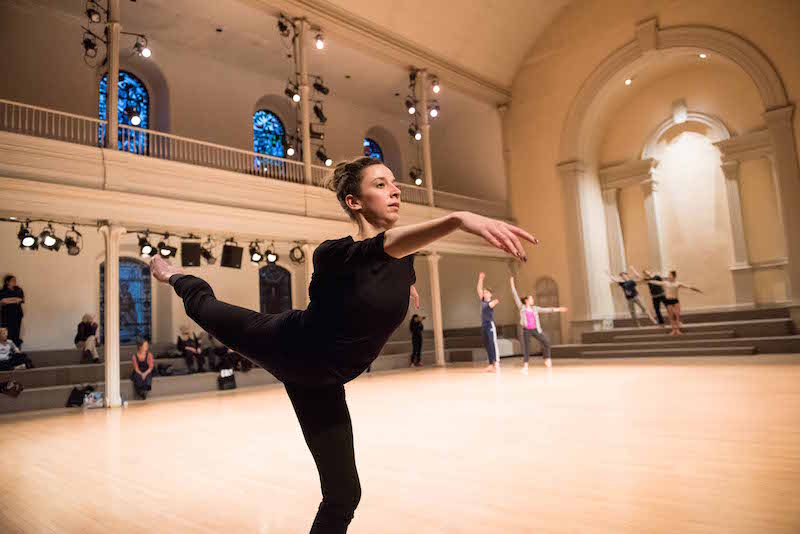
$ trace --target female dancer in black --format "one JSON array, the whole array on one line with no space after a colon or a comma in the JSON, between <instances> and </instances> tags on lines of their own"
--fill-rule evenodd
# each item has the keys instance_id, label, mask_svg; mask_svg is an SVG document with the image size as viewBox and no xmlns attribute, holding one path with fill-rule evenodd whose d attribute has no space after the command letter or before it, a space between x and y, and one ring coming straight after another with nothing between
<instances>
[{"instance_id":1,"label":"female dancer in black","mask_svg":"<svg viewBox=\"0 0 800 534\"><path fill-rule=\"evenodd\" d=\"M458 212L427 222L396 228L400 205L400 192L391 171L376 159L364 157L337 166L331 184L343 208L358 225L358 240L347 237L322 243L313 254L314 273L309 287L310 303L306 310L293 310L273 315L263 314L218 301L207 283L158 258L152 261L152 272L159 281L170 283L184 302L187 315L223 343L271 373L283 383L293 405L306 441L318 468L323 498L311 529L312 533L345 533L360 499L361 490L355 464L352 426L345 399L344 384L360 375L377 356L389 337L405 318L415 277L412 254L459 229L481 237L493 245L522 260L527 260L520 238L537 243L530 234L509 224L466 212Z\"/></svg>"},{"instance_id":2,"label":"female dancer in black","mask_svg":"<svg viewBox=\"0 0 800 534\"><path fill-rule=\"evenodd\" d=\"M410 362L410 366L414 366L421 367L421 351L423 340L422 333L424 329L423 321L426 317L422 317L415 313L410 320L409 326L412 336L412 353Z\"/></svg>"}]
</instances>

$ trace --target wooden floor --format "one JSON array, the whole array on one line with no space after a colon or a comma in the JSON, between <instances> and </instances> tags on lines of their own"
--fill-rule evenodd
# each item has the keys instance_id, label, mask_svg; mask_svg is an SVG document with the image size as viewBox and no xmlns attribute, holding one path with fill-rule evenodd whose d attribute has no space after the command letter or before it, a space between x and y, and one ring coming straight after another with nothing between
<instances>
[{"instance_id":1,"label":"wooden floor","mask_svg":"<svg viewBox=\"0 0 800 534\"><path fill-rule=\"evenodd\" d=\"M363 376L348 386L363 497L349 533L395 533L749 533L800 533L800 356L755 356L751 357L561 361L549 372L538 362L528 377L519 374L519 362L508 362L499 378L468 367L398 371ZM125 409L0 417L0 533L307 533L320 497L316 472L283 389L270 387L134 404Z\"/></svg>"}]
</instances>

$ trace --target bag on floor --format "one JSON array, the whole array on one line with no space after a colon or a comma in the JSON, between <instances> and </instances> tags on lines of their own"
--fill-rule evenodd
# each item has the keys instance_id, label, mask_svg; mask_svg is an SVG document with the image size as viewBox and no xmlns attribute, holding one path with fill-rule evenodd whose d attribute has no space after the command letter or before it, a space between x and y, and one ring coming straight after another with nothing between
<instances>
[{"instance_id":1,"label":"bag on floor","mask_svg":"<svg viewBox=\"0 0 800 534\"><path fill-rule=\"evenodd\" d=\"M233 369L221 369L220 374L218 378L218 386L220 390L230 390L236 388L236 384L235 377Z\"/></svg>"},{"instance_id":2,"label":"bag on floor","mask_svg":"<svg viewBox=\"0 0 800 534\"><path fill-rule=\"evenodd\" d=\"M158 364L156 368L157 374L160 376L172 376L174 373L174 371L171 364Z\"/></svg>"},{"instance_id":3,"label":"bag on floor","mask_svg":"<svg viewBox=\"0 0 800 534\"><path fill-rule=\"evenodd\" d=\"M103 393L99 392L92 392L84 395L83 407L91 409L98 408L103 408L104 404Z\"/></svg>"},{"instance_id":4,"label":"bag on floor","mask_svg":"<svg viewBox=\"0 0 800 534\"><path fill-rule=\"evenodd\" d=\"M66 403L66 407L82 407L83 405L85 395L94 391L94 389L90 384L84 388L77 387L73 387L73 388L69 395Z\"/></svg>"},{"instance_id":5,"label":"bag on floor","mask_svg":"<svg viewBox=\"0 0 800 534\"><path fill-rule=\"evenodd\" d=\"M4 382L0 382L0 394L4 394L14 398L18 397L24 389L23 385L13 380Z\"/></svg>"}]
</instances>

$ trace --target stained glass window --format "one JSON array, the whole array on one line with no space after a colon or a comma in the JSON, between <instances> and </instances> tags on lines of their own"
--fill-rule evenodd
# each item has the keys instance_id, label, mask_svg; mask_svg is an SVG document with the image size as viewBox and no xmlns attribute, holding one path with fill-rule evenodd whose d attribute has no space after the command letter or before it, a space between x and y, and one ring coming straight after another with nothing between
<instances>
[{"instance_id":1,"label":"stained glass window","mask_svg":"<svg viewBox=\"0 0 800 534\"><path fill-rule=\"evenodd\" d=\"M253 125L254 151L259 153L277 157L285 157L285 136L286 132L283 124L275 114L267 110L257 110L253 116Z\"/></svg>"},{"instance_id":2,"label":"stained glass window","mask_svg":"<svg viewBox=\"0 0 800 534\"><path fill-rule=\"evenodd\" d=\"M291 275L288 270L273 264L269 264L259 269L260 308L262 313L280 313L292 309L291 288Z\"/></svg>"},{"instance_id":3,"label":"stained glass window","mask_svg":"<svg viewBox=\"0 0 800 534\"><path fill-rule=\"evenodd\" d=\"M363 144L364 146L364 155L370 157L383 161L383 153L381 148L375 140L368 138L364 138Z\"/></svg>"},{"instance_id":4,"label":"stained glass window","mask_svg":"<svg viewBox=\"0 0 800 534\"><path fill-rule=\"evenodd\" d=\"M134 126L145 129L149 128L149 94L143 82L135 76L125 71L120 71L118 88L119 92L118 99L118 124L123 125ZM147 141L146 134L139 132L130 132L126 134L120 131L118 137L118 149L140 153L144 153ZM107 75L104 75L100 82L99 89L99 118L107 121ZM101 132L100 145L104 144Z\"/></svg>"},{"instance_id":5,"label":"stained glass window","mask_svg":"<svg viewBox=\"0 0 800 534\"><path fill-rule=\"evenodd\" d=\"M138 336L149 340L151 336L151 286L150 269L147 264L132 258L119 258L119 287L120 343L124 345L133 344ZM100 313L101 339L105 333L105 263L100 264Z\"/></svg>"}]
</instances>

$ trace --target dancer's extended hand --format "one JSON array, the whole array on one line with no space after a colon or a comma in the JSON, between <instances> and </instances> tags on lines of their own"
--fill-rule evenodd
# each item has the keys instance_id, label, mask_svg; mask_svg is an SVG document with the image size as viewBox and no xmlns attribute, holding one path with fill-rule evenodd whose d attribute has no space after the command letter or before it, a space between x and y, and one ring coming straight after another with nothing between
<instances>
[{"instance_id":1,"label":"dancer's extended hand","mask_svg":"<svg viewBox=\"0 0 800 534\"><path fill-rule=\"evenodd\" d=\"M410 297L413 301L415 306L415 310L420 308L420 298L418 293L414 285L413 285L411 286L410 287Z\"/></svg>"},{"instance_id":2,"label":"dancer's extended hand","mask_svg":"<svg viewBox=\"0 0 800 534\"><path fill-rule=\"evenodd\" d=\"M492 245L526 262L528 260L519 237L524 239L535 245L539 243L537 239L527 232L506 222L492 219L469 212L457 212L461 230L483 238Z\"/></svg>"},{"instance_id":3,"label":"dancer's extended hand","mask_svg":"<svg viewBox=\"0 0 800 534\"><path fill-rule=\"evenodd\" d=\"M183 269L180 267L172 265L165 260L158 256L155 256L150 263L151 271L154 277L159 281L168 283L170 277L176 274L184 274Z\"/></svg>"}]
</instances>

